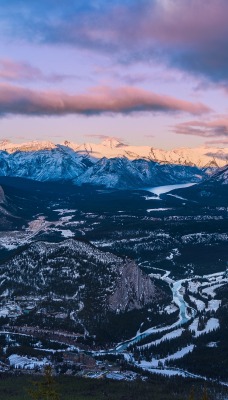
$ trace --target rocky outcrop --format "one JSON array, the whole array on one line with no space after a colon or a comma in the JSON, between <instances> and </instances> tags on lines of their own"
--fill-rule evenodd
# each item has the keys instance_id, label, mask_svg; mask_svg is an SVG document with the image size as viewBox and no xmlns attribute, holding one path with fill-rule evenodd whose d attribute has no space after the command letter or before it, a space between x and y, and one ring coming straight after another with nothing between
<instances>
[{"instance_id":1,"label":"rocky outcrop","mask_svg":"<svg viewBox=\"0 0 228 400\"><path fill-rule=\"evenodd\" d=\"M5 194L3 189L0 185L0 204L4 204L6 201Z\"/></svg>"},{"instance_id":2,"label":"rocky outcrop","mask_svg":"<svg viewBox=\"0 0 228 400\"><path fill-rule=\"evenodd\" d=\"M114 293L109 297L109 306L111 311L122 311L120 312L129 311L135 309L139 309L144 307L148 304L154 302L158 293L158 291L149 276L143 273L139 268L134 262L129 261L127 264L121 266L119 271L121 275L119 275Z\"/></svg>"}]
</instances>

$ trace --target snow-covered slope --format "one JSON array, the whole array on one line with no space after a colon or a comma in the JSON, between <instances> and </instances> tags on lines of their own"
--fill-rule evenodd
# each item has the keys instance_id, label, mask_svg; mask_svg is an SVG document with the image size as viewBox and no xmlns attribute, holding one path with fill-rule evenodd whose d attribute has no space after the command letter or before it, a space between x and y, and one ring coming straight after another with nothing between
<instances>
[{"instance_id":1,"label":"snow-covered slope","mask_svg":"<svg viewBox=\"0 0 228 400\"><path fill-rule=\"evenodd\" d=\"M162 164L152 161L144 159L137 159L132 161L125 157L107 158L103 158L93 163L88 156L79 154L64 146L59 145L55 148L50 150L44 150L24 152L19 151L14 153L0 152L0 175L5 176L26 178L39 181L73 181L76 185L89 184L97 186L101 185L108 188L112 188L125 189L168 184L173 184L189 182L198 182L207 176L205 171L201 170L196 167L170 164Z\"/></svg>"},{"instance_id":2,"label":"snow-covered slope","mask_svg":"<svg viewBox=\"0 0 228 400\"><path fill-rule=\"evenodd\" d=\"M224 185L228 185L228 165L227 165L223 168L222 168L214 174L211 177L208 181L208 182L216 184Z\"/></svg>"},{"instance_id":3,"label":"snow-covered slope","mask_svg":"<svg viewBox=\"0 0 228 400\"><path fill-rule=\"evenodd\" d=\"M124 143L114 138L108 138L100 143L89 143L79 144L67 141L63 141L63 145L70 148L80 154L87 154L94 158L99 159L104 157L108 158L125 157L131 160L144 158L160 162L161 163L168 163L186 165L194 165L201 168L210 167L221 167L227 165L228 155L228 148L216 148L204 146L195 148L178 148L171 150L164 150L155 148L151 146L135 146ZM0 150L6 151L9 153L13 153L17 151L24 151L28 152L49 149L53 149L59 146L47 141L34 141L18 144L14 144L7 140L0 142Z\"/></svg>"},{"instance_id":4,"label":"snow-covered slope","mask_svg":"<svg viewBox=\"0 0 228 400\"><path fill-rule=\"evenodd\" d=\"M91 143L85 143L81 145L65 141L64 145L84 154L89 154L96 158L100 158L107 157L105 158L126 157L132 160L140 158L144 158L164 163L168 163L186 165L194 165L202 168L211 166L216 167L222 167L227 163L228 157L228 148L223 148L223 149L204 146L195 148L179 148L171 150L167 150L157 149L150 146L133 146L125 144L115 139L108 138L99 144Z\"/></svg>"},{"instance_id":5,"label":"snow-covered slope","mask_svg":"<svg viewBox=\"0 0 228 400\"><path fill-rule=\"evenodd\" d=\"M0 152L0 175L5 176L10 176L27 178L40 181L47 181L70 180L75 178L84 172L92 163L86 156L80 156L71 149L60 145L58 145L51 149L46 149L34 151L18 151L10 154L3 151Z\"/></svg>"},{"instance_id":6,"label":"snow-covered slope","mask_svg":"<svg viewBox=\"0 0 228 400\"><path fill-rule=\"evenodd\" d=\"M126 158L115 158L111 159L103 158L94 165L90 167L87 171L76 179L75 183L80 185L83 184L102 185L108 188L126 188L139 187L144 185L143 177L139 170L135 167L133 163Z\"/></svg>"},{"instance_id":7,"label":"snow-covered slope","mask_svg":"<svg viewBox=\"0 0 228 400\"><path fill-rule=\"evenodd\" d=\"M195 167L185 166L180 165L160 164L149 160L141 159L131 161L124 157L117 158L103 158L89 168L86 172L75 179L74 183L78 185L86 184L90 184L98 186L101 185L110 188L126 189L131 188L138 188L146 186L152 186L176 183L184 183L189 181L194 182L198 182L205 176L203 171Z\"/></svg>"},{"instance_id":8,"label":"snow-covered slope","mask_svg":"<svg viewBox=\"0 0 228 400\"><path fill-rule=\"evenodd\" d=\"M8 140L2 140L4 141L0 141L0 149L1 151L5 151L9 153L14 153L18 151L29 152L31 151L48 150L56 148L56 145L49 141L31 141L23 143L17 144L12 143Z\"/></svg>"},{"instance_id":9,"label":"snow-covered slope","mask_svg":"<svg viewBox=\"0 0 228 400\"><path fill-rule=\"evenodd\" d=\"M172 184L191 182L198 182L212 174L220 166L224 166L225 160L228 155L228 149L213 149L209 148L187 149L180 149L169 151L154 149L148 146L129 146L115 139L107 139L100 144L86 144L82 145L66 142L62 145L56 145L50 142L29 142L18 145L5 141L0 143L0 176L21 177L39 181L67 181L72 180L76 184L80 185L84 184L101 185L108 188L128 189L146 186Z\"/></svg>"}]
</instances>

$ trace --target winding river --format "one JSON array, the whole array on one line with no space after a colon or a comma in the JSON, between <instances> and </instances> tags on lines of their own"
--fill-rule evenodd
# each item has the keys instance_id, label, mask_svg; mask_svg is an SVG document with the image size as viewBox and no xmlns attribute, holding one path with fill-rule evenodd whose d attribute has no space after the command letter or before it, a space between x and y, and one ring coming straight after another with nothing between
<instances>
[{"instance_id":1,"label":"winding river","mask_svg":"<svg viewBox=\"0 0 228 400\"><path fill-rule=\"evenodd\" d=\"M178 319L174 324L161 327L152 327L141 333L137 333L136 336L131 339L121 343L116 346L115 351L119 353L127 349L129 345L136 343L140 341L151 334L160 332L164 331L181 326L190 320L194 314L194 310L192 308L192 315L188 315L187 310L189 306L185 301L183 297L183 294L181 290L181 285L185 280L172 281L167 279L170 272L166 271L165 275L161 279L169 283L169 285L172 291L173 297L173 302L178 306L179 310L179 315ZM144 189L158 196L162 194L170 192L176 189L189 187L196 184L194 183L186 183L184 184L167 185L148 188Z\"/></svg>"},{"instance_id":2,"label":"winding river","mask_svg":"<svg viewBox=\"0 0 228 400\"><path fill-rule=\"evenodd\" d=\"M162 327L152 327L141 333L136 334L136 336L131 339L117 345L115 349L116 352L120 353L126 350L128 346L138 342L150 335L154 333L157 333L165 331L169 329L173 329L179 327L183 325L191 319L194 315L194 311L192 308L192 315L188 315L187 309L189 306L184 299L181 289L182 284L186 280L179 280L169 284L172 291L173 297L173 302L178 306L179 310L179 316L177 321L171 325L166 325ZM167 274L161 279L166 280Z\"/></svg>"}]
</instances>

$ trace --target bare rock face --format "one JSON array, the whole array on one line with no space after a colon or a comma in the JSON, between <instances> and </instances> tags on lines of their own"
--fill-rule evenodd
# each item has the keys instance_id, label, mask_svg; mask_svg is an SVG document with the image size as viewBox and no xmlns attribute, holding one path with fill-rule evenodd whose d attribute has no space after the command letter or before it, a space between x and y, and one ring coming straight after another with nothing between
<instances>
[{"instance_id":1,"label":"bare rock face","mask_svg":"<svg viewBox=\"0 0 228 400\"><path fill-rule=\"evenodd\" d=\"M7 217L11 217L12 216L8 209L8 206L4 191L2 187L0 185L0 225L1 229L4 227L8 225L7 222Z\"/></svg>"},{"instance_id":2,"label":"bare rock face","mask_svg":"<svg viewBox=\"0 0 228 400\"><path fill-rule=\"evenodd\" d=\"M130 311L134 309L141 309L146 305L155 301L156 295L158 294L158 290L155 286L150 277L141 271L137 265L133 262L127 263L129 264L121 265L120 270L120 275L119 275L114 293L110 296L109 301L109 306L111 311L122 311L120 312Z\"/></svg>"},{"instance_id":3,"label":"bare rock face","mask_svg":"<svg viewBox=\"0 0 228 400\"><path fill-rule=\"evenodd\" d=\"M2 204L6 202L6 200L4 192L2 187L0 185L0 204Z\"/></svg>"}]
</instances>

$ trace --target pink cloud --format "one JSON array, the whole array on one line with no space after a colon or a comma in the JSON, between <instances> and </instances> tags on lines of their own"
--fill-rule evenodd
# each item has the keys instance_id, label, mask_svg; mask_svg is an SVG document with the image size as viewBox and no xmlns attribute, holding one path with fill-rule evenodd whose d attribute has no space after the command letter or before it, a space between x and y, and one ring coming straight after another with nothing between
<instances>
[{"instance_id":1,"label":"pink cloud","mask_svg":"<svg viewBox=\"0 0 228 400\"><path fill-rule=\"evenodd\" d=\"M188 72L209 78L211 81L223 83L228 81L228 64L226 55L228 42L228 0L160 0L154 1L146 0L124 4L114 3L103 12L94 14L93 12L85 15L81 19L73 15L70 21L62 20L56 27L48 26L46 32L45 42L67 43L74 46L87 47L95 51L101 50L117 56L123 62L152 61L161 60L167 64Z\"/></svg>"},{"instance_id":2,"label":"pink cloud","mask_svg":"<svg viewBox=\"0 0 228 400\"><path fill-rule=\"evenodd\" d=\"M208 122L198 121L190 121L183 123L177 124L173 129L174 132L178 134L191 135L195 136L208 137L227 137L228 135L228 118L222 118L212 121Z\"/></svg>"},{"instance_id":3,"label":"pink cloud","mask_svg":"<svg viewBox=\"0 0 228 400\"><path fill-rule=\"evenodd\" d=\"M66 2L42 0L37 1L20 1L24 6L18 7L18 0L0 1L0 21L3 35L19 38L33 43L71 46L94 51L109 53L109 57L125 63L130 62L153 62L161 61L170 66L205 77L213 82L228 83L228 59L227 55L228 37L228 0L162 0L108 1L90 0L84 1L74 0ZM138 76L140 80L145 78Z\"/></svg>"},{"instance_id":4,"label":"pink cloud","mask_svg":"<svg viewBox=\"0 0 228 400\"><path fill-rule=\"evenodd\" d=\"M0 80L13 81L41 81L56 82L61 81L65 79L73 78L73 76L61 74L46 74L42 72L39 68L35 67L28 63L23 62L19 62L9 59L0 59Z\"/></svg>"},{"instance_id":5,"label":"pink cloud","mask_svg":"<svg viewBox=\"0 0 228 400\"><path fill-rule=\"evenodd\" d=\"M222 145L227 146L228 144L228 139L220 139L216 140L210 140L205 142L206 145Z\"/></svg>"},{"instance_id":6,"label":"pink cloud","mask_svg":"<svg viewBox=\"0 0 228 400\"><path fill-rule=\"evenodd\" d=\"M38 91L17 86L5 84L0 84L0 114L42 115L63 115L70 114L97 115L105 113L124 113L122 114L149 112L158 113L162 112L187 113L199 115L211 111L208 107L201 103L195 103L178 99L177 98L159 94L133 87L122 87L115 89L108 87L99 87L91 88L87 93L71 95L65 92L55 91Z\"/></svg>"},{"instance_id":7,"label":"pink cloud","mask_svg":"<svg viewBox=\"0 0 228 400\"><path fill-rule=\"evenodd\" d=\"M107 139L111 140L113 139L118 141L122 141L123 139L123 138L115 136L112 136L100 134L85 134L86 137L97 138L101 140L105 140Z\"/></svg>"}]
</instances>

